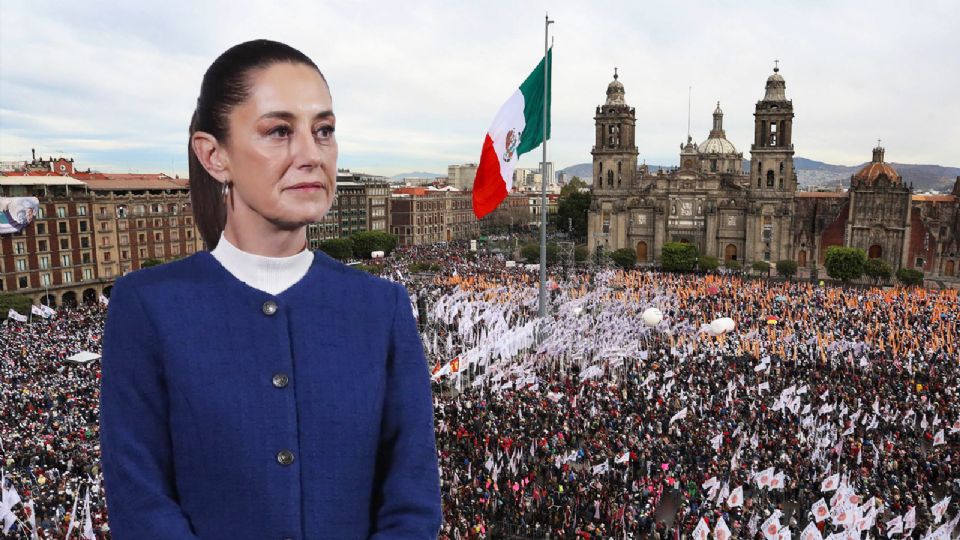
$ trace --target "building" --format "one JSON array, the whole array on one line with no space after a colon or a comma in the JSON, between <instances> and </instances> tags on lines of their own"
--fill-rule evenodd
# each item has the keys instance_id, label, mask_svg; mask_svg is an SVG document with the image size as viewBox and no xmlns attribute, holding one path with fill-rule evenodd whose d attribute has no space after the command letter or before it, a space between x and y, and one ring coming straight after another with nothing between
<instances>
[{"instance_id":1,"label":"building","mask_svg":"<svg viewBox=\"0 0 960 540\"><path fill-rule=\"evenodd\" d=\"M515 191L540 193L544 175L542 171L542 163L536 169L526 168L519 168L515 169L512 190ZM546 173L547 183L547 189L548 193L559 193L560 187L555 178L553 162L546 162L547 174Z\"/></svg>"},{"instance_id":2,"label":"building","mask_svg":"<svg viewBox=\"0 0 960 540\"><path fill-rule=\"evenodd\" d=\"M720 103L713 112L713 126L706 140L697 145L689 135L680 148L680 167L653 172L637 164L635 109L626 103L624 86L615 72L604 104L596 108L591 209L588 215L588 249L606 251L627 248L635 250L640 264L659 261L663 245L669 241L695 244L700 254L748 265L755 261L796 260L804 276L823 263L827 247L834 245L861 247L871 257L885 259L894 270L904 267L919 268L934 281L957 283L960 186L950 195L915 195L891 166L883 161L884 148L875 147L873 160L852 177L848 192L798 192L792 135L794 112L792 101L786 98L786 82L777 67L766 81L764 97L755 104L754 136L749 172L743 171L743 156L726 137Z\"/></svg>"},{"instance_id":3,"label":"building","mask_svg":"<svg viewBox=\"0 0 960 540\"><path fill-rule=\"evenodd\" d=\"M478 165L474 163L459 165L452 165L448 166L448 183L453 187L460 190L471 190L477 173Z\"/></svg>"},{"instance_id":4,"label":"building","mask_svg":"<svg viewBox=\"0 0 960 540\"><path fill-rule=\"evenodd\" d=\"M15 175L0 176L0 196L9 197L31 196L38 199L41 206L33 224L20 233L0 235L0 291L26 295L35 302L53 306L95 301L101 293L108 296L114 278L141 267L148 259L169 260L181 257L204 248L193 221L187 181L162 175L119 175L74 172L71 160L46 160L55 164L55 169L30 168ZM72 176L58 173L61 163Z\"/></svg>"},{"instance_id":5,"label":"building","mask_svg":"<svg viewBox=\"0 0 960 540\"><path fill-rule=\"evenodd\" d=\"M471 239L479 237L479 222L473 213L471 192L457 190L451 187L444 188L404 187L393 190L389 207L390 215L390 232L398 237L398 245L418 245Z\"/></svg>"},{"instance_id":6,"label":"building","mask_svg":"<svg viewBox=\"0 0 960 540\"><path fill-rule=\"evenodd\" d=\"M338 171L337 186L337 194L330 209L321 221L308 225L308 244L311 249L318 249L321 242L328 239L348 237L357 232L372 230L388 231L390 187L385 177L351 172L342 168Z\"/></svg>"}]
</instances>

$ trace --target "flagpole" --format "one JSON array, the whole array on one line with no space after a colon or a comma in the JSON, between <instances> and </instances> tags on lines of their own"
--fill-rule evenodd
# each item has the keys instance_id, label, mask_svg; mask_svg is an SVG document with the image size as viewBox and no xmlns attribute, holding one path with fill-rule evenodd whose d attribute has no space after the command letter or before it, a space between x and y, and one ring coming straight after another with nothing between
<instances>
[{"instance_id":1,"label":"flagpole","mask_svg":"<svg viewBox=\"0 0 960 540\"><path fill-rule=\"evenodd\" d=\"M539 316L542 318L546 316L546 240L547 216L546 189L547 181L547 154L548 104L549 100L548 96L551 64L548 60L548 34L549 24L553 23L546 13L545 19L544 62L544 77L543 116L543 158L541 166L541 201L540 270L539 297Z\"/></svg>"}]
</instances>

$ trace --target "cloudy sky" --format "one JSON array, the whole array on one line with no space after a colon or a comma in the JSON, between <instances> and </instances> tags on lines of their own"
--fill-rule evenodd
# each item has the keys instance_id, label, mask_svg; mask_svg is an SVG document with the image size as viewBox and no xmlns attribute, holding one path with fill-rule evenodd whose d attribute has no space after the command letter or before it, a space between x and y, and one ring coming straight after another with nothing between
<instances>
[{"instance_id":1,"label":"cloudy sky","mask_svg":"<svg viewBox=\"0 0 960 540\"><path fill-rule=\"evenodd\" d=\"M0 160L29 160L31 147L43 155L72 155L79 167L105 171L186 173L187 128L204 70L227 47L254 38L270 38L294 45L316 61L330 82L338 118L339 166L386 176L415 170L445 173L447 164L477 161L489 121L543 55L543 15L548 10L554 25L553 133L548 152L559 167L590 161L595 107L602 103L615 66L619 68L628 103L636 108L639 158L651 164L677 164L680 143L686 139L688 87L692 87L692 135L697 142L706 138L716 101L722 102L728 138L748 157L753 131L752 111L777 58L795 109L794 143L798 156L850 166L870 159L870 149L882 138L888 161L960 166L960 104L959 3L949 0L916 2L827 0L769 1L606 2L486 1L353 2L345 0L112 2L106 1L3 1L0 13ZM519 166L537 166L539 151L523 156Z\"/></svg>"}]
</instances>

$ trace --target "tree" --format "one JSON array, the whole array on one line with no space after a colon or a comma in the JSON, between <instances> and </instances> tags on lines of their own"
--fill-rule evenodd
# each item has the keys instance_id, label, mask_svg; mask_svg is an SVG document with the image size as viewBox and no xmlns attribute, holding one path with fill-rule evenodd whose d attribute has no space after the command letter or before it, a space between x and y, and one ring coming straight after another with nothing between
<instances>
[{"instance_id":1,"label":"tree","mask_svg":"<svg viewBox=\"0 0 960 540\"><path fill-rule=\"evenodd\" d=\"M876 258L867 260L864 267L864 274L879 283L889 281L892 275L892 269L890 265L882 259Z\"/></svg>"},{"instance_id":2,"label":"tree","mask_svg":"<svg viewBox=\"0 0 960 540\"><path fill-rule=\"evenodd\" d=\"M571 183L564 187L559 198L556 216L556 227L558 231L570 232L574 238L585 239L587 234L587 218L592 196L590 192L581 192L574 189L563 193L575 183ZM572 232L570 228L572 224Z\"/></svg>"},{"instance_id":3,"label":"tree","mask_svg":"<svg viewBox=\"0 0 960 540\"><path fill-rule=\"evenodd\" d=\"M742 269L742 265L740 261L734 260L729 260L724 263L724 267L732 271L738 271Z\"/></svg>"},{"instance_id":4,"label":"tree","mask_svg":"<svg viewBox=\"0 0 960 540\"><path fill-rule=\"evenodd\" d=\"M540 261L540 243L527 243L521 249L521 256L530 264L538 264ZM547 243L547 264L551 265L556 263L558 258L558 247L556 243Z\"/></svg>"},{"instance_id":5,"label":"tree","mask_svg":"<svg viewBox=\"0 0 960 540\"><path fill-rule=\"evenodd\" d=\"M331 257L341 261L345 261L351 258L353 254L353 244L349 238L334 238L320 242L319 249Z\"/></svg>"},{"instance_id":6,"label":"tree","mask_svg":"<svg viewBox=\"0 0 960 540\"><path fill-rule=\"evenodd\" d=\"M636 263L636 255L635 251L629 248L624 248L613 251L610 256L614 263L626 270L634 268Z\"/></svg>"},{"instance_id":7,"label":"tree","mask_svg":"<svg viewBox=\"0 0 960 540\"><path fill-rule=\"evenodd\" d=\"M798 267L796 261L790 260L781 260L776 262L776 268L777 274L788 279L790 279L796 275Z\"/></svg>"},{"instance_id":8,"label":"tree","mask_svg":"<svg viewBox=\"0 0 960 540\"><path fill-rule=\"evenodd\" d=\"M910 268L901 268L896 273L897 278L904 286L917 286L923 284L924 274L922 271Z\"/></svg>"},{"instance_id":9,"label":"tree","mask_svg":"<svg viewBox=\"0 0 960 540\"><path fill-rule=\"evenodd\" d=\"M676 272L688 272L693 271L696 266L698 254L696 247L690 244L675 242L665 243L662 249L662 267L665 271Z\"/></svg>"},{"instance_id":10,"label":"tree","mask_svg":"<svg viewBox=\"0 0 960 540\"><path fill-rule=\"evenodd\" d=\"M145 268L159 265L163 263L163 261L159 259L153 258L144 260L141 264L141 268Z\"/></svg>"},{"instance_id":11,"label":"tree","mask_svg":"<svg viewBox=\"0 0 960 540\"><path fill-rule=\"evenodd\" d=\"M585 245L576 245L574 251L574 256L575 262L582 262L586 261L589 255L589 251Z\"/></svg>"},{"instance_id":12,"label":"tree","mask_svg":"<svg viewBox=\"0 0 960 540\"><path fill-rule=\"evenodd\" d=\"M581 191L581 190L589 187L587 183L583 180L577 176L574 176L570 182L565 185L561 188L560 196L562 197L569 194Z\"/></svg>"},{"instance_id":13,"label":"tree","mask_svg":"<svg viewBox=\"0 0 960 540\"><path fill-rule=\"evenodd\" d=\"M383 251L386 256L397 246L397 236L381 231L363 231L352 234L350 238L352 243L354 256L361 259L365 259L370 258L372 251Z\"/></svg>"},{"instance_id":14,"label":"tree","mask_svg":"<svg viewBox=\"0 0 960 540\"><path fill-rule=\"evenodd\" d=\"M9 293L4 294L0 294L0 316L6 318L9 309L13 309L22 315L27 315L30 311L32 303L32 299L28 296Z\"/></svg>"},{"instance_id":15,"label":"tree","mask_svg":"<svg viewBox=\"0 0 960 540\"><path fill-rule=\"evenodd\" d=\"M771 266L768 262L759 260L752 263L753 270L759 273L766 273L768 276L770 271Z\"/></svg>"},{"instance_id":16,"label":"tree","mask_svg":"<svg viewBox=\"0 0 960 540\"><path fill-rule=\"evenodd\" d=\"M824 264L830 277L845 283L851 280L859 278L863 274L866 261L866 254L862 249L856 248L849 248L837 246L832 246L827 249L825 262Z\"/></svg>"},{"instance_id":17,"label":"tree","mask_svg":"<svg viewBox=\"0 0 960 540\"><path fill-rule=\"evenodd\" d=\"M716 257L708 256L701 256L698 260L698 264L699 270L706 272L711 272L716 271L719 266L719 261Z\"/></svg>"}]
</instances>

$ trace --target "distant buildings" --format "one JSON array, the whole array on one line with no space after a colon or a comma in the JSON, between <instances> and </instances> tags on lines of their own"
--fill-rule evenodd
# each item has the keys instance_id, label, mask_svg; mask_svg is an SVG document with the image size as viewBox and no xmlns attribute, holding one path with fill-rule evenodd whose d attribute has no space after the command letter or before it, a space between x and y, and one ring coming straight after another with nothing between
<instances>
[{"instance_id":1,"label":"distant buildings","mask_svg":"<svg viewBox=\"0 0 960 540\"><path fill-rule=\"evenodd\" d=\"M398 245L417 245L471 239L479 236L479 223L472 211L472 193L468 191L461 191L451 186L446 188L420 187L404 187L393 190L390 202L390 232L398 237Z\"/></svg>"},{"instance_id":2,"label":"distant buildings","mask_svg":"<svg viewBox=\"0 0 960 540\"><path fill-rule=\"evenodd\" d=\"M459 165L452 165L448 166L448 182L453 187L463 191L471 190L476 176L478 165L474 163Z\"/></svg>"}]
</instances>

